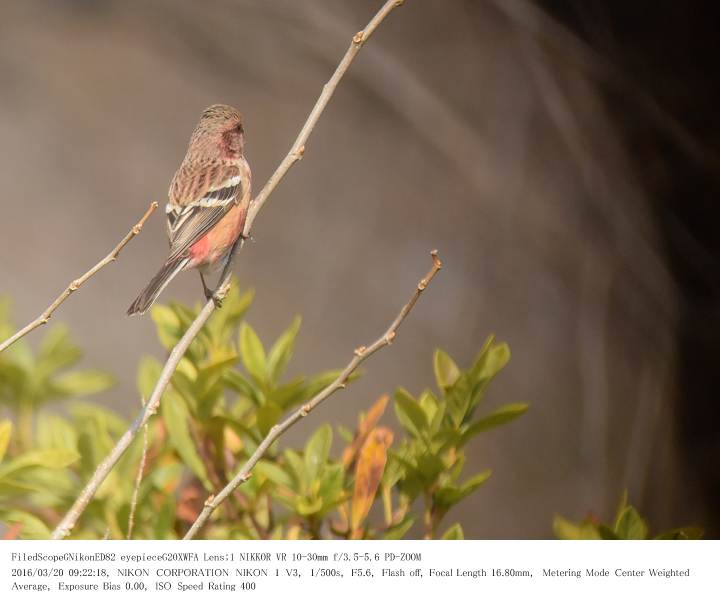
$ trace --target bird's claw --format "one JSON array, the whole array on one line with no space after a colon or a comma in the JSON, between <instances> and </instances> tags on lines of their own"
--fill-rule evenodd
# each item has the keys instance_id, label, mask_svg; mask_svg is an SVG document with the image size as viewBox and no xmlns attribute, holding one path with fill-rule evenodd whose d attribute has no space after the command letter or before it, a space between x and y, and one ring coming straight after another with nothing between
<instances>
[{"instance_id":1,"label":"bird's claw","mask_svg":"<svg viewBox=\"0 0 720 604\"><path fill-rule=\"evenodd\" d=\"M212 300L214 303L216 308L219 309L222 307L223 299L214 291L204 286L204 294L207 300Z\"/></svg>"}]
</instances>

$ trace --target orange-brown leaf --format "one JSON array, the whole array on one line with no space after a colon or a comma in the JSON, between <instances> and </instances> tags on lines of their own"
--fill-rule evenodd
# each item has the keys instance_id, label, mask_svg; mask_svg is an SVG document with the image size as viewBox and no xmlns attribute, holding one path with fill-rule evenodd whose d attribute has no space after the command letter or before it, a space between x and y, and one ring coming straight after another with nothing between
<instances>
[{"instance_id":1,"label":"orange-brown leaf","mask_svg":"<svg viewBox=\"0 0 720 604\"><path fill-rule=\"evenodd\" d=\"M382 416L389 401L389 395L382 395L372 406L359 423L355 438L345 449L342 456L342 463L345 468L349 468L365 442L369 434L375 427Z\"/></svg>"},{"instance_id":2,"label":"orange-brown leaf","mask_svg":"<svg viewBox=\"0 0 720 604\"><path fill-rule=\"evenodd\" d=\"M352 500L351 521L351 527L354 537L359 537L359 529L371 509L387 460L387 452L393 441L393 434L390 429L383 427L377 427L370 432L360 452L356 467L354 491Z\"/></svg>"},{"instance_id":3,"label":"orange-brown leaf","mask_svg":"<svg viewBox=\"0 0 720 604\"><path fill-rule=\"evenodd\" d=\"M190 523L194 522L198 515L201 511L203 506L203 492L197 484L190 483L181 490L176 510L176 517L181 520Z\"/></svg>"},{"instance_id":4,"label":"orange-brown leaf","mask_svg":"<svg viewBox=\"0 0 720 604\"><path fill-rule=\"evenodd\" d=\"M15 523L5 533L2 538L4 540L14 540L18 538L21 532L22 528L22 523Z\"/></svg>"}]
</instances>

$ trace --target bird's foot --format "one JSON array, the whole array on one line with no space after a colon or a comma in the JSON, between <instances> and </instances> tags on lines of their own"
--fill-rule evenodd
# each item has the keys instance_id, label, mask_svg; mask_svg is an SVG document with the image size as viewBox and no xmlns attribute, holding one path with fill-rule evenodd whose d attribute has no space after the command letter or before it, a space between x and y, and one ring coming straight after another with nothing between
<instances>
[{"instance_id":1,"label":"bird's foot","mask_svg":"<svg viewBox=\"0 0 720 604\"><path fill-rule=\"evenodd\" d=\"M208 288L204 286L204 294L207 301L212 299L214 303L216 308L219 309L222 307L223 300L215 291Z\"/></svg>"}]
</instances>

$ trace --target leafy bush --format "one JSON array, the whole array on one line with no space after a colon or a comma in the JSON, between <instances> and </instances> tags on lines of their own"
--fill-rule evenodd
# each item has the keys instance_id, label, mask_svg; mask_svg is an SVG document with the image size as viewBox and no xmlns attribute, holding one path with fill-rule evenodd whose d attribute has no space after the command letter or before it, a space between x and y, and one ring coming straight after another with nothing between
<instances>
[{"instance_id":1,"label":"leafy bush","mask_svg":"<svg viewBox=\"0 0 720 604\"><path fill-rule=\"evenodd\" d=\"M556 516L553 527L556 537L560 539L583 540L639 540L652 539L675 540L700 539L703 534L703 529L696 527L687 527L669 530L650 538L648 523L633 506L628 504L627 492L625 492L619 504L614 520L610 525L604 524L591 515L580 523L575 524L560 516Z\"/></svg>"},{"instance_id":2,"label":"leafy bush","mask_svg":"<svg viewBox=\"0 0 720 604\"><path fill-rule=\"evenodd\" d=\"M528 405L514 402L477 418L487 386L510 359L509 348L489 338L471 367L462 371L446 352L437 350L433 362L437 391L427 389L415 396L400 387L394 394L394 410L401 430L380 424L391 397L382 395L359 419L356 430L322 425L315 430L301 451L274 444L249 478L215 513L204 532L206 538L401 538L416 524L426 537L438 537L441 524L453 507L488 481L489 469L465 478L466 446L480 434L515 419L526 411ZM284 377L302 323L297 317L272 345L266 348L250 325L243 318L253 299L252 291L241 294L235 285L221 308L211 316L181 362L161 403L160 412L148 425L145 472L136 494L134 487L145 439L138 437L104 483L71 535L76 538L126 538L134 494L137 502L133 537L171 539L182 536L199 512L206 497L224 486L279 419L334 381L339 371L329 371L308 377ZM48 332L35 355L22 340L0 356L0 401L17 420L0 422L0 519L23 538L46 538L128 424L115 413L82 399L108 388L113 381L104 371L76 369L81 353L64 328L55 327ZM178 303L153 308L152 315L161 344L170 350L194 318L196 311ZM158 360L147 356L139 363L138 386L141 396L148 398L162 367ZM66 401L67 414L59 415L42 409L51 401ZM0 315L0 338L13 332L4 306ZM463 528L455 522L441 534L445 538L463 538ZM336 433L346 443L340 455L333 455L332 446Z\"/></svg>"}]
</instances>

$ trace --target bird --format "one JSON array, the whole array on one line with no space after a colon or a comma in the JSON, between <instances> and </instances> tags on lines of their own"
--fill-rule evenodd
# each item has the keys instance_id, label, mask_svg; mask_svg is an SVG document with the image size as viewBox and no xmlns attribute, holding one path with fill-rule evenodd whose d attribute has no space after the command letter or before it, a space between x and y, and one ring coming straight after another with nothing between
<instances>
[{"instance_id":1,"label":"bird","mask_svg":"<svg viewBox=\"0 0 720 604\"><path fill-rule=\"evenodd\" d=\"M186 155L171 181L166 209L167 231L170 247L169 255L160 269L127 310L127 315L142 315L148 310L171 280L180 272L192 268L199 269L205 297L220 305L220 299L206 286L205 275L221 267L224 275L237 242L242 238L251 196L251 170L244 156L244 133L243 118L238 110L228 105L214 104L204 110L191 136Z\"/></svg>"}]
</instances>

